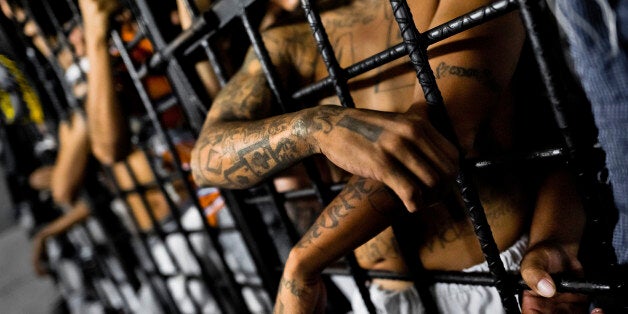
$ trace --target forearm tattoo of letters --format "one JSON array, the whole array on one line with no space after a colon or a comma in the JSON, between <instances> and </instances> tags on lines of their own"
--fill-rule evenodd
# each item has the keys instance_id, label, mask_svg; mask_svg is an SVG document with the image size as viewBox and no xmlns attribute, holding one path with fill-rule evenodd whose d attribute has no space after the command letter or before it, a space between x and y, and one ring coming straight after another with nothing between
<instances>
[{"instance_id":1,"label":"forearm tattoo of letters","mask_svg":"<svg viewBox=\"0 0 628 314\"><path fill-rule=\"evenodd\" d=\"M373 186L365 179L361 179L351 184L348 184L345 188L329 206L323 211L319 217L297 244L296 248L306 248L310 246L314 240L320 237L325 230L329 230L336 229L344 218L354 209L357 208L357 204L368 204L369 207L373 208L374 203L371 199L377 196L377 194L384 192L382 189L378 189Z\"/></svg>"},{"instance_id":2,"label":"forearm tattoo of letters","mask_svg":"<svg viewBox=\"0 0 628 314\"><path fill-rule=\"evenodd\" d=\"M284 289L288 290L292 295L300 299L304 294L304 288L299 286L299 284L295 281L297 280L290 280L283 277L280 280L280 288L279 286L280 291Z\"/></svg>"}]
</instances>

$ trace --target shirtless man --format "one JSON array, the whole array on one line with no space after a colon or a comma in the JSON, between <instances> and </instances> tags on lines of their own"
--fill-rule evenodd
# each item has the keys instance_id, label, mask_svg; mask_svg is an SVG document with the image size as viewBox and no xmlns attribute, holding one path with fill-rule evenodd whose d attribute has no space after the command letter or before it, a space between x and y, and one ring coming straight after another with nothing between
<instances>
[{"instance_id":1,"label":"shirtless man","mask_svg":"<svg viewBox=\"0 0 628 314\"><path fill-rule=\"evenodd\" d=\"M356 251L360 264L365 268L405 272L405 266L394 249L395 243L389 225L403 207L421 217L417 230L420 258L427 269L461 270L483 262L483 257L469 221L453 219L443 202L423 202L435 194L457 197L451 193L433 193L442 190L447 191L458 165L458 152L427 121L427 108L423 94L415 90L416 74L404 58L354 78L349 84L358 110L339 107L336 98L325 98L318 103L333 106L316 106L292 113L272 116L271 93L259 63L251 52L241 69L218 95L212 106L192 156L193 173L197 184L235 188L249 187L309 156L322 153L335 165L354 175L292 251L286 264L275 306L276 312L301 313L323 310L325 299L320 272L348 251L368 242ZM466 158L495 156L509 151L514 147L511 125L513 106L510 84L524 39L524 32L516 12L431 46L429 51L431 64ZM559 265L569 262L575 269L582 216L571 186L562 174L548 177L535 201L525 192L524 177L513 170L477 176L480 193L498 248L520 258L525 248L525 234L529 234L530 249L522 273L536 294L547 297L554 295L556 289L547 272L563 270ZM345 67L401 41L389 4L381 0L356 0L321 15L341 66ZM264 33L264 41L289 91L327 76L325 66L319 56L308 25L304 23L275 28ZM409 1L418 29L425 31L491 1L462 1ZM408 291L412 283L374 280L373 285L386 290ZM553 222L558 215L564 224L574 226L574 232L563 233ZM513 260L509 268L516 269L520 260Z\"/></svg>"}]
</instances>

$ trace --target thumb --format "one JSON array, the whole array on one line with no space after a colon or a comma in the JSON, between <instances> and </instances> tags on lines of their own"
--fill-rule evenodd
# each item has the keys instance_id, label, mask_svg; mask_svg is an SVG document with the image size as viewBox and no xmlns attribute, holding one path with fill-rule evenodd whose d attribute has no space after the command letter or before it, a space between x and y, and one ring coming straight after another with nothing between
<instances>
[{"instance_id":1,"label":"thumb","mask_svg":"<svg viewBox=\"0 0 628 314\"><path fill-rule=\"evenodd\" d=\"M556 287L554 282L548 272L548 261L537 254L528 254L522 263L521 268L521 274L524 281L532 290L532 291L541 296L549 298L555 295L556 291Z\"/></svg>"}]
</instances>

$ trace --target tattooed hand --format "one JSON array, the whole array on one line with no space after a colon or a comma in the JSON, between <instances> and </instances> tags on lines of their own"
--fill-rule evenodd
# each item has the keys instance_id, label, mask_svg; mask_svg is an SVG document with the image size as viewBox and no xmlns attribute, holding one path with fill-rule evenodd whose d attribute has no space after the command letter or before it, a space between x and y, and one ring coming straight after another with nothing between
<instances>
[{"instance_id":1,"label":"tattooed hand","mask_svg":"<svg viewBox=\"0 0 628 314\"><path fill-rule=\"evenodd\" d=\"M275 314L293 313L297 314L304 313L324 313L326 301L326 294L324 284L319 276L310 280L300 280L288 275L284 271L284 276L281 278L274 310Z\"/></svg>"},{"instance_id":2,"label":"tattooed hand","mask_svg":"<svg viewBox=\"0 0 628 314\"><path fill-rule=\"evenodd\" d=\"M405 113L392 113L367 110L347 109L341 111L332 106L323 106L318 110L302 121L308 133L312 133L319 151L339 167L355 175L382 182L394 191L409 211L414 212L422 203L424 188L435 188L454 176L458 168L458 153L455 147L449 142L414 108Z\"/></svg>"}]
</instances>

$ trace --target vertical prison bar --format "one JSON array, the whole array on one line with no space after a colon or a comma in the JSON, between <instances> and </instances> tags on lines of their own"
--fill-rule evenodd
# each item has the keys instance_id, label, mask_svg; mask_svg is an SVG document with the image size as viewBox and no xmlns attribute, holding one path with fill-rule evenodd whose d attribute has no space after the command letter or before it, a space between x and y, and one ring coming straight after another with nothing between
<instances>
[{"instance_id":1,"label":"vertical prison bar","mask_svg":"<svg viewBox=\"0 0 628 314\"><path fill-rule=\"evenodd\" d=\"M114 276L104 258L98 248L101 244L97 244L90 231L86 228L81 234L85 235L86 239L91 247L89 257L77 257L83 262L93 261L97 270L99 271L114 284L114 288L121 300L123 306L129 312L129 303L126 295L121 291L120 284L124 284L114 277ZM28 54L29 59L35 65L38 78L44 82L47 93L53 106L59 117L61 122L69 123L69 115L61 104L54 89L53 82L49 81L44 72L45 68L33 54ZM57 75L57 80L52 80L65 86L63 90L67 99L74 104L73 110L80 110L77 104L79 101L68 88L60 66L54 54L47 56L48 66L52 67ZM51 53L58 50L67 49L71 52L74 61L77 59L68 41L62 38L58 44L55 50L47 39L43 43ZM110 258L119 258L119 255L115 255L115 245L112 244L109 237L106 237L104 245L107 250L109 250ZM101 204L96 204L89 194L88 199L89 205L92 211L98 211ZM55 21L53 23L56 27L60 25L57 20L52 10L47 10L48 19ZM38 24L39 22L31 15L30 8L26 6L28 18ZM70 231L80 231L81 226L77 226ZM37 33L44 38L39 26ZM99 292L98 285L94 284L94 289ZM76 247L77 251L81 251L81 247ZM28 41L23 36L21 40ZM80 73L84 78L84 73ZM105 295L100 297L104 299ZM98 219L95 223L99 223ZM113 304L108 305L113 306Z\"/></svg>"},{"instance_id":2,"label":"vertical prison bar","mask_svg":"<svg viewBox=\"0 0 628 314\"><path fill-rule=\"evenodd\" d=\"M428 61L427 48L421 41L421 35L414 24L411 12L405 0L390 0L391 6L399 27L412 63L416 70L418 80L423 90L430 112L430 119L441 133L460 148L454 131L445 109L442 96L439 90L433 73ZM472 222L490 271L495 278L495 286L499 293L506 312L515 314L519 311L513 287L508 283L505 268L499 256L499 251L495 242L477 191L468 178L468 170L463 162L456 180L459 186L462 197ZM463 155L461 151L461 160Z\"/></svg>"},{"instance_id":3,"label":"vertical prison bar","mask_svg":"<svg viewBox=\"0 0 628 314\"><path fill-rule=\"evenodd\" d=\"M174 161L175 170L181 179L186 188L188 195L192 201L195 208L199 213L201 217L205 217L203 213L195 193L187 179L185 171L181 167L181 161L172 140L168 134L153 107L152 102L137 74L130 56L126 50L126 48L119 35L114 32L113 38L132 78L135 87L138 92L152 123L161 139L164 140L171 155ZM203 218L203 225L215 249L218 250L221 260L223 270L228 278L228 283L232 295L227 298L234 298L233 303L229 304L222 298L216 295L216 301L224 312L229 313L229 308L241 306L245 304L241 298L241 294L237 292L237 284L224 259L221 246L217 239L217 235L216 230L207 225L207 221ZM192 253L194 259L199 266L205 285L211 290L211 278L206 267L191 243L189 237L185 236L186 244ZM174 217L174 221L179 232L184 233L184 229L180 220L182 216L181 210L169 200L170 210ZM153 172L154 177L158 177L160 174ZM165 193L164 195L168 200L169 198ZM243 307L241 311L247 311Z\"/></svg>"},{"instance_id":4,"label":"vertical prison bar","mask_svg":"<svg viewBox=\"0 0 628 314\"><path fill-rule=\"evenodd\" d=\"M424 41L422 42L424 43L418 45L418 49L420 50L424 49L430 42L430 38L433 42L438 41L433 39L435 37L444 37L451 36L450 30L455 29L460 25L463 25L456 31L459 31L465 27L471 27L467 25L473 24L476 25L485 21L484 19L465 19L461 17L456 23L456 19L450 24L445 25L436 31L427 31L427 37L425 34L421 34L416 31L413 38L409 38L409 40L416 40L419 38L418 42ZM381 55L374 58L373 67L377 66L377 62L383 62L379 59L393 59L397 58L401 56L405 53L409 53L412 59L412 55L416 52L409 48L415 43L409 43L405 42L407 43L400 44L386 51ZM476 205L480 203L475 192L463 188L463 194L469 195L465 198L465 202L469 204L469 209L471 213L472 219L475 215L472 213L479 212L484 213L481 207L478 208ZM486 243L489 247L485 248L483 244L483 251L487 251L487 260L490 258L494 258L499 253L494 249L490 248L491 245L494 245L494 241L491 239L482 239L486 237L486 232L490 233L490 229L483 229L482 231L478 231L479 235L480 241ZM498 1L493 5L494 11L490 11L491 13L498 12L499 14L504 13L511 10L515 7L515 0L510 0L506 1ZM492 269L494 279L498 279L496 285L499 287L504 285L502 281L509 277L503 272L503 265L501 270L499 269L499 265L492 267L497 269ZM347 77L351 77L353 71L355 68L355 75L364 72L359 72L367 68L360 68L356 66L351 66L345 70L338 68L338 70L344 78L345 84ZM323 87L331 86L332 84L337 90L339 84L334 84L336 76L330 75L329 79L321 81L323 83L318 83ZM481 227L485 226L485 217L483 220L482 215L478 214L479 218L474 218L474 225ZM434 104L440 105L442 108L442 96L439 100L439 95L432 94L432 96L429 96L432 100L435 100ZM468 181L468 178L462 176L462 178L459 177L459 183L464 187L466 182ZM402 18L409 18L405 13L410 14L409 9L407 12L395 10L393 11L398 12L402 12L398 14L400 14ZM419 81L423 78L425 79L424 72L418 70ZM529 21L525 21L530 25L526 25L529 31L533 28L533 23ZM413 31L411 25L406 28L405 26L401 28L406 29L410 34ZM524 21L531 18L530 16L526 17L526 11L523 11ZM419 55L417 60L422 61L427 64L427 59L422 59L420 55ZM308 93L303 93L299 94L294 94L295 98L303 97L301 95ZM426 80L429 85L431 79L428 74ZM533 34L532 39L534 44L535 37L539 34ZM551 86L549 87L551 90L552 82L548 83L546 81L546 85ZM428 93L434 93L431 88L426 95L428 99ZM173 56L169 56L165 58L170 61L170 58L176 58ZM510 300L506 300L505 305L511 304ZM208 47L207 42L204 42L203 47ZM363 64L369 64L370 60L366 60ZM435 281L439 281L438 276L435 276ZM499 291L503 298L504 291ZM567 138L568 146L571 139ZM472 21L473 23L466 24L467 21ZM427 66L427 70L431 70L428 64ZM561 116L557 116L560 123ZM208 58L211 59L211 55L208 54ZM554 98L550 92L550 98ZM342 91L339 95L345 95ZM276 99L280 99L284 97L281 96ZM177 160L177 165L181 162ZM506 288L510 287L507 283ZM254 44L257 50L258 46ZM316 89L311 89L307 91L315 90ZM427 45L421 47L422 44ZM543 47L539 43L539 47ZM331 53L333 58L333 50ZM543 69L543 65L541 62L541 66ZM520 1L521 3L526 2L524 1ZM551 71L546 72L551 74ZM457 280L464 280L462 279L454 279ZM390 1L395 3L397 1ZM549 77L552 75L545 75ZM185 85L187 82L182 83ZM436 92L439 91L435 88ZM486 282L492 281L491 279ZM178 74L180 76L182 72ZM441 113L442 116L446 116ZM193 193L191 196L194 197ZM476 219L480 222L475 221ZM316 34L315 37L318 38ZM212 51L208 49L207 51ZM194 100L191 102L194 103ZM586 180L587 178L582 179ZM261 46L263 47L263 43ZM172 74L173 72L169 72Z\"/></svg>"}]
</instances>

